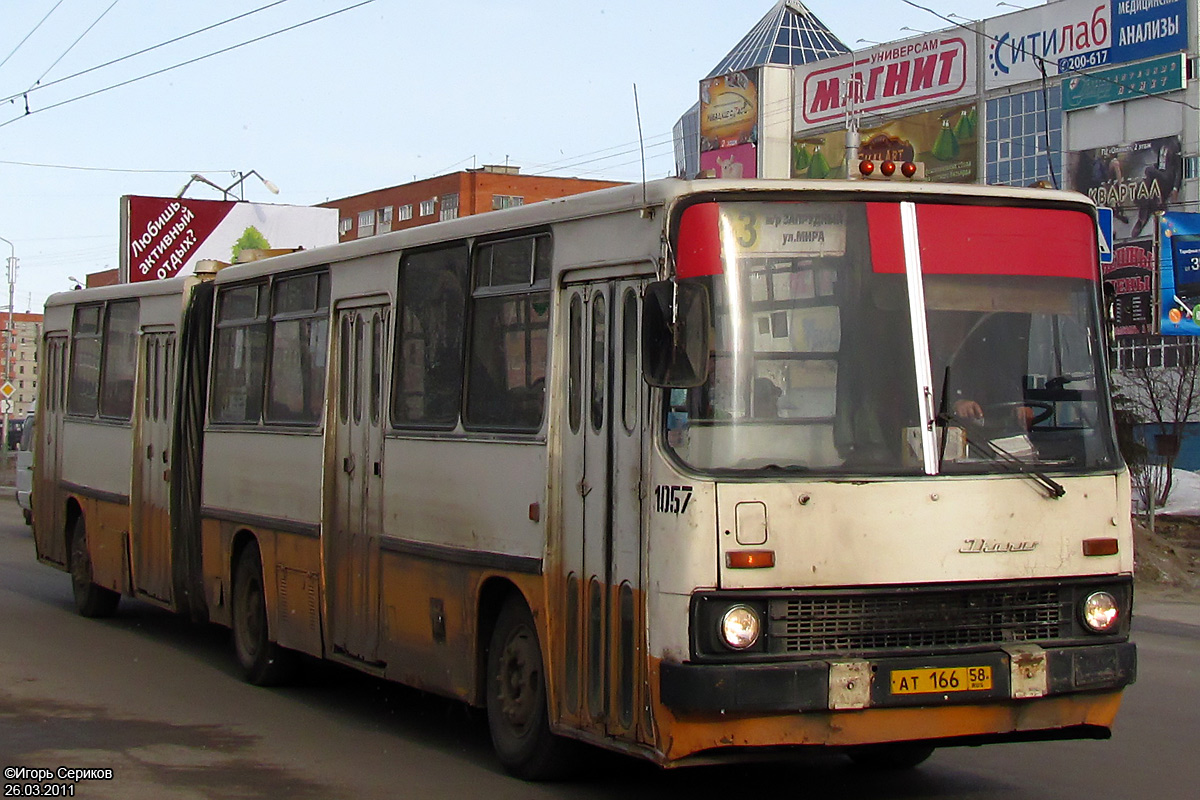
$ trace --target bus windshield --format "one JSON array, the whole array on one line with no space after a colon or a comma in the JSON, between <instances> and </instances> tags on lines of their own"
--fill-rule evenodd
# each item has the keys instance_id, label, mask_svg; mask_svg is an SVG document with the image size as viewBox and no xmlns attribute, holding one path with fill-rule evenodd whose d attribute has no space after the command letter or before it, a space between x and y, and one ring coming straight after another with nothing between
<instances>
[{"instance_id":1,"label":"bus windshield","mask_svg":"<svg viewBox=\"0 0 1200 800\"><path fill-rule=\"evenodd\" d=\"M1079 210L913 203L907 228L898 202L757 202L705 203L685 210L675 246L677 253L706 253L701 238L717 241L697 263L679 262L679 279L706 283L712 306L713 333L707 382L695 389L669 391L665 417L667 446L687 467L710 472L779 472L880 475L1038 470L1074 472L1112 468L1117 462L1104 386L1096 289L1094 221Z\"/></svg>"}]
</instances>

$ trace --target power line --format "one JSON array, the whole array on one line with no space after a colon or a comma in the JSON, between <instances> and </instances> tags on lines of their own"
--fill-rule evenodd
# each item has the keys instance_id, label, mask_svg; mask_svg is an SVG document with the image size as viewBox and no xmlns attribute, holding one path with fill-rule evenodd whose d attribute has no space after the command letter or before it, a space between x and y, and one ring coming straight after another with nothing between
<instances>
[{"instance_id":1,"label":"power line","mask_svg":"<svg viewBox=\"0 0 1200 800\"><path fill-rule=\"evenodd\" d=\"M90 24L42 74L34 83L30 88L31 90L36 87L45 76L66 57L77 44L108 14L120 0L113 0L113 2Z\"/></svg>"},{"instance_id":2,"label":"power line","mask_svg":"<svg viewBox=\"0 0 1200 800\"><path fill-rule=\"evenodd\" d=\"M55 4L37 24L33 28L0 63L0 67L3 67L6 62L10 59L41 26L49 17L61 4L64 0L59 0Z\"/></svg>"},{"instance_id":3,"label":"power line","mask_svg":"<svg viewBox=\"0 0 1200 800\"><path fill-rule=\"evenodd\" d=\"M269 4L177 37L75 73L34 87L27 91L0 98L0 102L7 102L25 96L35 90L48 88L90 73L119 63L215 29L235 21L240 20L290 1L291 0L278 0Z\"/></svg>"},{"instance_id":4,"label":"power line","mask_svg":"<svg viewBox=\"0 0 1200 800\"><path fill-rule=\"evenodd\" d=\"M186 170L115 168L80 166L6 160L0 160L0 164L16 166L82 171L142 174L191 174L197 172L227 172L231 170L208 169L204 170L190 169Z\"/></svg>"},{"instance_id":5,"label":"power line","mask_svg":"<svg viewBox=\"0 0 1200 800\"><path fill-rule=\"evenodd\" d=\"M43 112L85 99L153 77L160 75L178 68L191 65L241 48L306 26L357 9L375 2L375 0L363 0L358 3L258 37L167 67L65 100L34 110L26 109L26 113L0 124L2 128L30 115Z\"/></svg>"}]
</instances>

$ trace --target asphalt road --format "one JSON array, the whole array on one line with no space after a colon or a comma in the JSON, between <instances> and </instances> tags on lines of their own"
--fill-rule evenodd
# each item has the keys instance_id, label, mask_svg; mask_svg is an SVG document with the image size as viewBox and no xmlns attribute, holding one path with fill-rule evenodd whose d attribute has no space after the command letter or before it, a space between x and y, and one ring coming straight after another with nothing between
<instances>
[{"instance_id":1,"label":"asphalt road","mask_svg":"<svg viewBox=\"0 0 1200 800\"><path fill-rule=\"evenodd\" d=\"M48 769L63 795L84 798L217 798L233 800L286 797L294 800L356 798L618 798L622 800L763 796L781 792L794 797L1014 799L1196 798L1200 791L1200 626L1147 617L1134 624L1140 659L1140 681L1129 690L1112 740L939 750L922 768L898 775L860 771L838 756L816 756L791 764L758 764L665 771L615 756L599 757L574 783L529 785L503 775L492 754L483 716L462 706L325 664L309 663L296 687L266 690L245 685L237 675L226 630L194 625L145 604L124 600L116 618L96 621L75 616L67 575L36 562L32 539L9 496L0 496L0 767L6 768L5 786L25 791L32 781L7 769ZM75 781L58 780L58 768L100 770L99 777Z\"/></svg>"}]
</instances>

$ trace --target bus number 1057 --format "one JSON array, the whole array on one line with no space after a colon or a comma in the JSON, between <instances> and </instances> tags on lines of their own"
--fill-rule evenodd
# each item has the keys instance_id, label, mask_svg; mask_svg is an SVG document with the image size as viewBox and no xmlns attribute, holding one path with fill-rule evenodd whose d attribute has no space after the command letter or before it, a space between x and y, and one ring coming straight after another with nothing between
<instances>
[{"instance_id":1,"label":"bus number 1057","mask_svg":"<svg viewBox=\"0 0 1200 800\"><path fill-rule=\"evenodd\" d=\"M681 486L659 485L654 489L655 499L655 510L659 513L680 514L684 513L691 499L693 487L689 485Z\"/></svg>"}]
</instances>

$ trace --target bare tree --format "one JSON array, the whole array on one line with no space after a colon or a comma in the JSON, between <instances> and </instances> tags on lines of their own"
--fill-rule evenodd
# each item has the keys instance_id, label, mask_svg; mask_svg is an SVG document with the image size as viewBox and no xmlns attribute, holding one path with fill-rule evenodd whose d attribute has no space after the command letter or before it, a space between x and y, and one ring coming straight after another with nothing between
<instances>
[{"instance_id":1,"label":"bare tree","mask_svg":"<svg viewBox=\"0 0 1200 800\"><path fill-rule=\"evenodd\" d=\"M1145 459L1141 465L1130 463L1134 485L1145 500L1149 500L1153 491L1154 506L1164 505L1172 489L1174 466L1186 424L1200 417L1200 393L1197 386L1200 369L1200 341L1183 337L1176 339L1155 337L1157 342L1125 352L1130 357L1115 376L1115 383L1124 397L1127 411L1132 413L1137 422L1150 425L1155 439L1146 444L1150 453L1159 457Z\"/></svg>"}]
</instances>

